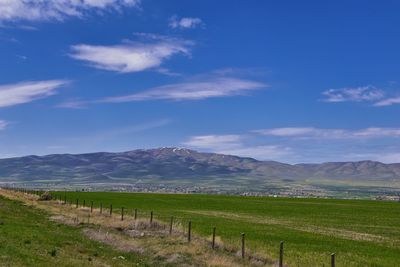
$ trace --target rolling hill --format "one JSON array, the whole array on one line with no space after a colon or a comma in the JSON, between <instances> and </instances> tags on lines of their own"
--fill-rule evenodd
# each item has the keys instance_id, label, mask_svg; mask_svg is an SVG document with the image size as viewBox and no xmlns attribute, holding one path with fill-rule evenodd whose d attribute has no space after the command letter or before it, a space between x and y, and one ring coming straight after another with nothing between
<instances>
[{"instance_id":1,"label":"rolling hill","mask_svg":"<svg viewBox=\"0 0 400 267\"><path fill-rule=\"evenodd\" d=\"M118 153L108 153L104 152L83 154L57 154L42 156L29 156L14 158L0 159L0 172L1 182L37 182L44 181L49 182L78 183L107 183L130 182L138 180L145 181L192 181L199 182L207 180L240 177L245 177L254 181L279 181L286 180L299 181L307 179L323 179L369 181L400 181L400 164L387 164L371 161L349 162L336 162L317 164L298 164L294 165L271 161L260 161L250 158L210 153L204 153L182 148L158 148L160 149L137 150Z\"/></svg>"}]
</instances>

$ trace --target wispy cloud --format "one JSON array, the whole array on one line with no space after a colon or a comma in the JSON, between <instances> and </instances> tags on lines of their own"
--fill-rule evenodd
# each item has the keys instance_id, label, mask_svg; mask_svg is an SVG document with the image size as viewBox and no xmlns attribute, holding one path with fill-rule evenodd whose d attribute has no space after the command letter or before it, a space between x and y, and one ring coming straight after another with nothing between
<instances>
[{"instance_id":1,"label":"wispy cloud","mask_svg":"<svg viewBox=\"0 0 400 267\"><path fill-rule=\"evenodd\" d=\"M138 7L140 0L56 0L52 1L36 0L0 0L0 21L8 21L12 22L17 21L61 21L69 17L77 17L81 18L93 12L99 11L104 12L112 10L120 10L125 7Z\"/></svg>"},{"instance_id":2,"label":"wispy cloud","mask_svg":"<svg viewBox=\"0 0 400 267\"><path fill-rule=\"evenodd\" d=\"M384 162L400 162L400 154L398 145L400 141L400 128L376 128L372 127L368 128L354 130L344 129L324 129L312 127L288 127L284 128L272 128L260 130L252 130L242 133L237 134L215 135L202 135L190 137L181 144L185 146L202 151L249 157L255 158L261 160L273 160L290 163L302 163L306 162L313 163L335 161L347 161L374 160Z\"/></svg>"},{"instance_id":3,"label":"wispy cloud","mask_svg":"<svg viewBox=\"0 0 400 267\"><path fill-rule=\"evenodd\" d=\"M43 81L33 81L23 82L12 84L0 85L0 107L7 107L30 102L39 99L50 96L56 94L56 90L63 86L67 85L71 81L63 80L47 80Z\"/></svg>"},{"instance_id":4,"label":"wispy cloud","mask_svg":"<svg viewBox=\"0 0 400 267\"><path fill-rule=\"evenodd\" d=\"M400 96L396 96L398 97L395 97L384 99L375 103L374 106L380 107L385 106L389 106L397 104L400 104Z\"/></svg>"},{"instance_id":5,"label":"wispy cloud","mask_svg":"<svg viewBox=\"0 0 400 267\"><path fill-rule=\"evenodd\" d=\"M260 89L268 87L266 84L255 81L228 77L207 77L194 81L172 84L151 88L145 91L129 95L112 97L107 97L99 102L105 102L114 103L153 100L199 100L208 98L228 96L238 95L242 95L254 90Z\"/></svg>"},{"instance_id":6,"label":"wispy cloud","mask_svg":"<svg viewBox=\"0 0 400 267\"><path fill-rule=\"evenodd\" d=\"M199 26L204 25L201 19L199 18L189 17L185 17L179 18L178 16L174 15L169 20L169 26L174 29L178 29L176 28L183 29L187 29L199 27Z\"/></svg>"},{"instance_id":7,"label":"wispy cloud","mask_svg":"<svg viewBox=\"0 0 400 267\"><path fill-rule=\"evenodd\" d=\"M122 44L107 46L82 44L72 45L70 56L75 59L87 62L92 66L96 68L124 73L137 72L152 69L160 68L160 73L165 73L167 69L159 67L167 60L176 54L190 55L190 48L194 43L190 41L176 38L164 37L152 38L146 42L142 41L131 41L125 40Z\"/></svg>"},{"instance_id":8,"label":"wispy cloud","mask_svg":"<svg viewBox=\"0 0 400 267\"><path fill-rule=\"evenodd\" d=\"M333 139L358 138L367 138L390 137L400 137L400 128L387 128L373 127L362 129L355 130L341 129L325 129L309 127L286 127L282 128L273 128L257 130L252 132L260 134L267 136L286 137L318 138Z\"/></svg>"},{"instance_id":9,"label":"wispy cloud","mask_svg":"<svg viewBox=\"0 0 400 267\"><path fill-rule=\"evenodd\" d=\"M69 99L71 100L67 100L55 106L58 108L76 109L83 109L87 108L90 103L89 102L78 99Z\"/></svg>"},{"instance_id":10,"label":"wispy cloud","mask_svg":"<svg viewBox=\"0 0 400 267\"><path fill-rule=\"evenodd\" d=\"M8 125L10 123L6 122L8 121L0 120L0 130L4 130Z\"/></svg>"},{"instance_id":11,"label":"wispy cloud","mask_svg":"<svg viewBox=\"0 0 400 267\"><path fill-rule=\"evenodd\" d=\"M242 135L205 135L201 136L194 136L181 144L193 148L210 152L246 157L250 157L265 160L279 160L292 153L291 149L289 147L277 145L249 145L245 144L245 139L249 137Z\"/></svg>"},{"instance_id":12,"label":"wispy cloud","mask_svg":"<svg viewBox=\"0 0 400 267\"><path fill-rule=\"evenodd\" d=\"M349 102L376 101L383 98L385 95L384 91L373 86L368 85L368 86L349 88L331 89L327 90L322 93L326 98L322 101L329 102Z\"/></svg>"},{"instance_id":13,"label":"wispy cloud","mask_svg":"<svg viewBox=\"0 0 400 267\"><path fill-rule=\"evenodd\" d=\"M195 136L191 137L188 141L183 142L184 145L192 147L201 148L211 148L216 150L235 149L240 148L241 146L240 141L241 143L241 136L239 135L204 135L202 136Z\"/></svg>"}]
</instances>

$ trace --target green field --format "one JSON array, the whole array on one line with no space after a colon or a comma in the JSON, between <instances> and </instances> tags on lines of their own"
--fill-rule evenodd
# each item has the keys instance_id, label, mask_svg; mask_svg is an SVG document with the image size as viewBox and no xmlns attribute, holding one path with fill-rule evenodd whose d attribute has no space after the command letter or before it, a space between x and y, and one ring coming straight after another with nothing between
<instances>
[{"instance_id":1,"label":"green field","mask_svg":"<svg viewBox=\"0 0 400 267\"><path fill-rule=\"evenodd\" d=\"M71 227L48 220L50 215L40 210L25 206L20 202L10 200L0 197L0 266L111 266L148 266L146 260L132 253L123 252L119 252L106 245L91 240L83 236L80 227Z\"/></svg>"},{"instance_id":2,"label":"green field","mask_svg":"<svg viewBox=\"0 0 400 267\"><path fill-rule=\"evenodd\" d=\"M154 211L155 217L166 222L172 214L185 225L191 219L194 232L205 237L209 237L213 226L217 226L217 233L222 239L224 243L239 247L240 241L240 233L244 232L249 250L274 259L278 257L279 243L282 239L285 243L285 263L291 266L328 266L330 262L330 254L335 251L336 255L337 266L400 266L400 202L384 202L361 200L303 199L204 195L123 193L73 192L66 192L67 198L75 203L77 198L82 205L84 198L88 206L92 200L97 207L101 201L105 208L112 204L116 214L122 206L131 214L134 208L138 208L140 217L149 217L150 211Z\"/></svg>"}]
</instances>

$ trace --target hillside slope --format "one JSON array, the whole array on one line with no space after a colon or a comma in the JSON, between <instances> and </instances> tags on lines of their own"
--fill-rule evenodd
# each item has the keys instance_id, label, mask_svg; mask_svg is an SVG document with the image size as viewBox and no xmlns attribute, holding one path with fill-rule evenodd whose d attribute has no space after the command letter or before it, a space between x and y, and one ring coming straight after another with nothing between
<instances>
[{"instance_id":1,"label":"hillside slope","mask_svg":"<svg viewBox=\"0 0 400 267\"><path fill-rule=\"evenodd\" d=\"M247 177L256 180L265 180L278 181L287 179L294 180L317 179L393 181L400 181L400 164L387 164L371 161L349 162L340 162L316 164L300 164L294 165L271 161L260 161L250 158L210 153L204 153L182 148L158 148L160 149L139 150L117 153L108 153L104 152L83 154L58 154L43 156L29 156L16 158L0 159L0 172L1 182L26 182L105 183L112 183L124 181L129 182L137 180L149 181L188 180L198 181L228 177Z\"/></svg>"}]
</instances>

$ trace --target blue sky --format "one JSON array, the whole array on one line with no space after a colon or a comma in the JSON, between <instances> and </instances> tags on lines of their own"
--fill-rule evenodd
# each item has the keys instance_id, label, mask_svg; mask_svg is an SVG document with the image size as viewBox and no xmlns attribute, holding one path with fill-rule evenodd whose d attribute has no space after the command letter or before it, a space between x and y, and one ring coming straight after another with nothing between
<instances>
[{"instance_id":1,"label":"blue sky","mask_svg":"<svg viewBox=\"0 0 400 267\"><path fill-rule=\"evenodd\" d=\"M31 0L0 0L0 157L20 156L29 154L78 153L100 151L121 151L168 146L185 147L201 151L224 153L292 163L359 160L367 159L388 162L400 162L400 52L400 3L395 1L227 1L81 0L39 1Z\"/></svg>"}]
</instances>

